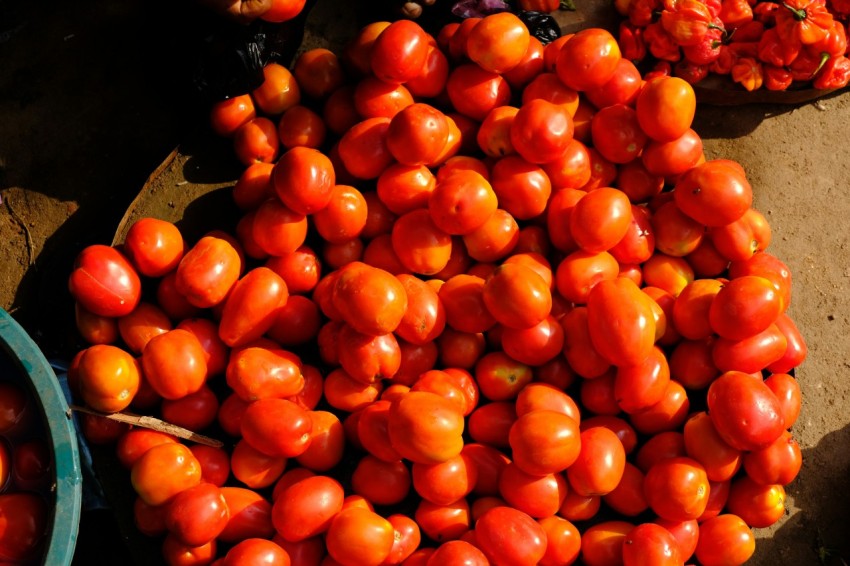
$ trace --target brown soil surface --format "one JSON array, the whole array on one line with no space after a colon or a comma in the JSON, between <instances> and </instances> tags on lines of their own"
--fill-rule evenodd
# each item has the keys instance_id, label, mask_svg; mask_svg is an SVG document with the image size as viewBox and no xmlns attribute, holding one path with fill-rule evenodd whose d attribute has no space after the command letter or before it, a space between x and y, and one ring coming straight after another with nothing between
<instances>
[{"instance_id":1,"label":"brown soil surface","mask_svg":"<svg viewBox=\"0 0 850 566\"><path fill-rule=\"evenodd\" d=\"M109 242L129 206L132 214L155 202L160 216L178 221L188 209L184 227L190 228L192 213L206 214L194 197L205 192L219 210L228 206L214 189L230 186L239 170L223 143L205 141L204 107L193 95L188 78L193 70L197 23L206 16L188 2L168 3L170 12L155 12L143 1L67 3L16 3L0 0L0 241L6 241L0 263L0 306L12 311L50 356L68 357L76 340L71 329L72 311L65 283L73 257L85 244ZM753 564L841 564L850 559L850 491L847 478L850 471L850 388L846 377L850 363L850 259L850 173L844 156L850 125L850 92L797 106L700 107L694 128L705 140L707 156L735 159L745 166L756 195L755 206L767 216L774 233L770 251L784 260L794 273L794 296L791 313L809 343L809 359L796 371L803 391L803 412L793 431L804 452L804 466L799 478L788 487L787 516L773 529L761 530ZM330 0L322 0L311 16L305 46L339 45L352 31L350 9ZM168 160L139 202L133 202L149 175ZM108 528L110 521L98 516L98 528ZM92 551L83 535L80 553ZM174 147L182 143L179 154L169 157ZM119 543L115 556L126 552Z\"/></svg>"}]
</instances>

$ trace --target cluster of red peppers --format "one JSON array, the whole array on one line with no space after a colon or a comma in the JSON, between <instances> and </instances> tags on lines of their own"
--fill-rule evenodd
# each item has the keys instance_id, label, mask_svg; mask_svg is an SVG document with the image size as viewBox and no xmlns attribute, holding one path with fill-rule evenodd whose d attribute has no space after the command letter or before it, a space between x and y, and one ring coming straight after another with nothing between
<instances>
[{"instance_id":1,"label":"cluster of red peppers","mask_svg":"<svg viewBox=\"0 0 850 566\"><path fill-rule=\"evenodd\" d=\"M850 0L781 0L777 1L739 0L629 0L615 3L626 18L620 25L618 38L623 57L647 68L650 75L664 74L678 76L695 85L711 74L726 75L749 92L758 89L785 90L794 85L817 89L835 89L845 87L850 81L850 62L848 58L847 21L850 10Z\"/></svg>"}]
</instances>

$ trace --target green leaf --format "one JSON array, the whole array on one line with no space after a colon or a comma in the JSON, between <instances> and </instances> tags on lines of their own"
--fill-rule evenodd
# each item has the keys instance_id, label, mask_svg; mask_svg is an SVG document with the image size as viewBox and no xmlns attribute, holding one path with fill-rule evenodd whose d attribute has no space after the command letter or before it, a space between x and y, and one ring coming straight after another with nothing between
<instances>
[{"instance_id":1,"label":"green leaf","mask_svg":"<svg viewBox=\"0 0 850 566\"><path fill-rule=\"evenodd\" d=\"M560 0L559 10L576 11L576 8L574 0Z\"/></svg>"}]
</instances>

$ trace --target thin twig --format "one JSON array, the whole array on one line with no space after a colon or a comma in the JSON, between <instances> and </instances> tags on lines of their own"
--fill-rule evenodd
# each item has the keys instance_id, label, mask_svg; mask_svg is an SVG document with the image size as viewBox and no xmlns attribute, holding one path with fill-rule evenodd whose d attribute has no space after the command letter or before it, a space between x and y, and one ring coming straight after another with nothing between
<instances>
[{"instance_id":1,"label":"thin twig","mask_svg":"<svg viewBox=\"0 0 850 566\"><path fill-rule=\"evenodd\" d=\"M3 200L12 218L21 228L24 232L28 251L28 263L31 267L34 263L35 255L33 241L31 233L27 225L16 212L13 208L10 199L8 197Z\"/></svg>"},{"instance_id":2,"label":"thin twig","mask_svg":"<svg viewBox=\"0 0 850 566\"><path fill-rule=\"evenodd\" d=\"M71 410L98 416L125 423L162 432L200 444L218 448L224 446L221 441L196 433L192 431L153 417L147 416L142 416L124 412L114 413L103 413L86 407L75 405L70 405Z\"/></svg>"}]
</instances>

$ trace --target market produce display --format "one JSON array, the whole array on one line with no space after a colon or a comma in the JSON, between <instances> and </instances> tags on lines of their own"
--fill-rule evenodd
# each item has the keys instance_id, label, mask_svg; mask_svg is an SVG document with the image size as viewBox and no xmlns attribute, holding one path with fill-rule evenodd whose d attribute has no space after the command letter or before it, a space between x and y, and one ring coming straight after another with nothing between
<instances>
[{"instance_id":1,"label":"market produce display","mask_svg":"<svg viewBox=\"0 0 850 566\"><path fill-rule=\"evenodd\" d=\"M197 242L186 242L172 223L150 218L135 222L120 249L94 245L82 252L70 277L81 335L91 345L76 355L69 376L77 396L97 412L134 410L225 441L222 448L185 443L161 432L87 418L99 441L111 440L137 494L135 520L142 533L161 538L164 558L171 564L242 564L262 558L268 564L647 564L742 564L754 553L753 527L768 527L784 515L784 487L800 472L801 452L790 431L800 411L800 391L792 371L806 356L806 345L790 317L791 274L768 250L771 228L752 204L752 188L740 163L704 157L699 135L690 128L696 104L692 87L681 78L657 77L644 82L609 32L592 28L544 46L508 12L447 25L435 39L411 21L372 23L339 55L323 49L307 50L289 70L272 63L260 90L219 103L212 111L213 129L231 140L245 169L232 192L241 217L234 234L212 230Z\"/></svg>"},{"instance_id":2,"label":"market produce display","mask_svg":"<svg viewBox=\"0 0 850 566\"><path fill-rule=\"evenodd\" d=\"M850 79L850 61L847 57L847 25L848 7L841 0L796 0L787 2L732 0L619 0L614 5L626 19L620 25L618 39L624 58L644 67L646 73L674 75L696 85L709 77L728 77L727 87L752 91L760 89L779 91L804 88L828 91L845 87Z\"/></svg>"}]
</instances>

